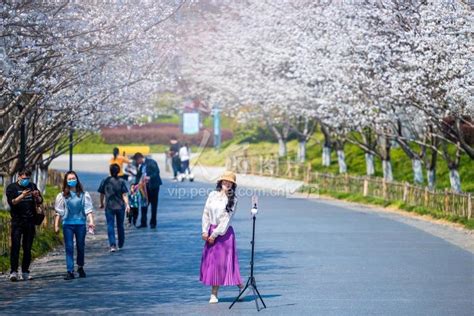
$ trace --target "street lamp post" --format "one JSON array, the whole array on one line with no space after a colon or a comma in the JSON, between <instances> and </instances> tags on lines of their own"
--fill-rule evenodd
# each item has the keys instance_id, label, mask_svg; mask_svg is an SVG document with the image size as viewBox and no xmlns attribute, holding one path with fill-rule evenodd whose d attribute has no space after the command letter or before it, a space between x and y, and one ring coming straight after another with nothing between
<instances>
[{"instance_id":1,"label":"street lamp post","mask_svg":"<svg viewBox=\"0 0 474 316\"><path fill-rule=\"evenodd\" d=\"M69 133L69 170L73 170L73 146L74 130L73 125L71 122Z\"/></svg>"},{"instance_id":2,"label":"street lamp post","mask_svg":"<svg viewBox=\"0 0 474 316\"><path fill-rule=\"evenodd\" d=\"M26 164L26 132L25 119L24 116L21 120L20 131L20 141L19 162L19 168L20 170L24 168ZM23 106L19 103L22 102L19 100L17 104L16 104L19 111L20 116L21 115L23 110Z\"/></svg>"},{"instance_id":3,"label":"street lamp post","mask_svg":"<svg viewBox=\"0 0 474 316\"><path fill-rule=\"evenodd\" d=\"M26 129L25 120L26 119L22 118L20 132L20 170L24 168L26 164Z\"/></svg>"},{"instance_id":4,"label":"street lamp post","mask_svg":"<svg viewBox=\"0 0 474 316\"><path fill-rule=\"evenodd\" d=\"M19 154L20 170L24 168L26 165L26 144L27 140L26 123L25 116L23 116L21 120L20 131L20 149ZM16 105L19 111L19 115L22 115L22 112L24 108L21 104L23 96L27 96L31 97L36 92L32 90L16 90L15 93L16 95L21 96L16 104ZM32 101L28 98L28 102Z\"/></svg>"}]
</instances>

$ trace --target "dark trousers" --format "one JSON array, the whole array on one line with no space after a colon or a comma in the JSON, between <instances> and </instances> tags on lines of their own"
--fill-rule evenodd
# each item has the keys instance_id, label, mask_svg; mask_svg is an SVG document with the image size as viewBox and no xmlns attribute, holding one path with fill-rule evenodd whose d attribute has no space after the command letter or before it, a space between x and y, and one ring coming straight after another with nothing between
<instances>
[{"instance_id":1,"label":"dark trousers","mask_svg":"<svg viewBox=\"0 0 474 316\"><path fill-rule=\"evenodd\" d=\"M115 222L116 222L118 238L118 247L121 248L123 247L125 238L124 223L125 213L125 209L117 210L106 209L105 213L106 215L107 228L109 243L110 246L117 246L116 242L115 233Z\"/></svg>"},{"instance_id":2,"label":"dark trousers","mask_svg":"<svg viewBox=\"0 0 474 316\"><path fill-rule=\"evenodd\" d=\"M149 202L147 206L143 206L141 209L141 226L144 226L143 227L147 226L147 219L148 205L152 204L151 205L151 216L150 225L151 227L155 227L157 222L157 211L158 203L159 187L154 189L148 188L147 186L148 200Z\"/></svg>"},{"instance_id":3,"label":"dark trousers","mask_svg":"<svg viewBox=\"0 0 474 316\"><path fill-rule=\"evenodd\" d=\"M186 160L181 162L181 172L183 173L187 173L185 172L191 173L189 167L189 160Z\"/></svg>"},{"instance_id":4,"label":"dark trousers","mask_svg":"<svg viewBox=\"0 0 474 316\"><path fill-rule=\"evenodd\" d=\"M134 227L135 226L137 221L138 215L139 210L138 207L131 207L130 210L129 214L127 215L128 219L128 223L131 224L133 223Z\"/></svg>"},{"instance_id":5,"label":"dark trousers","mask_svg":"<svg viewBox=\"0 0 474 316\"><path fill-rule=\"evenodd\" d=\"M10 259L11 272L18 272L19 258L20 250L20 246L22 247L23 251L22 268L22 272L29 273L29 268L31 261L31 254L32 246L35 235L35 227L34 223L24 223L22 224L12 223L11 237L12 245Z\"/></svg>"},{"instance_id":6,"label":"dark trousers","mask_svg":"<svg viewBox=\"0 0 474 316\"><path fill-rule=\"evenodd\" d=\"M173 174L174 178L176 178L179 172L180 174L181 170L181 165L179 157L174 157L172 158L172 162Z\"/></svg>"}]
</instances>

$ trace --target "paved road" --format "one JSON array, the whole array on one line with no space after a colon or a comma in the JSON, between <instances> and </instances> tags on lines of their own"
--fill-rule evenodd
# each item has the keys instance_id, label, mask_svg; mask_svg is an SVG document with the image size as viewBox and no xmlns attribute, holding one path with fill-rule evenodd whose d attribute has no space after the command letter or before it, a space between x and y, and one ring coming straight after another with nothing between
<instances>
[{"instance_id":1,"label":"paved road","mask_svg":"<svg viewBox=\"0 0 474 316\"><path fill-rule=\"evenodd\" d=\"M474 255L443 240L410 226L371 212L355 212L343 206L315 200L260 196L260 212L257 223L256 266L257 282L268 308L260 313L271 315L472 315L474 291ZM62 280L64 269L64 254L58 251L36 262L33 270L37 280L13 284L0 279L0 315L23 313L114 314L191 315L240 315L257 314L251 295L228 312L228 306L237 293L237 288L225 288L220 295L221 304L208 305L209 289L198 283L199 267L202 245L200 238L200 219L205 195L189 196L197 189L212 189L212 185L204 183L189 183L177 184L166 181L160 194L158 225L156 230L127 230L126 249L119 253L108 254L103 215L98 213L100 219L97 237L87 240L86 264L87 278L69 282ZM250 252L251 223L249 213L250 197L242 196L233 225L237 233L239 256L243 277L247 278ZM88 190L94 191L102 174L81 172L81 176ZM178 187L186 194L179 199L176 195Z\"/></svg>"}]
</instances>

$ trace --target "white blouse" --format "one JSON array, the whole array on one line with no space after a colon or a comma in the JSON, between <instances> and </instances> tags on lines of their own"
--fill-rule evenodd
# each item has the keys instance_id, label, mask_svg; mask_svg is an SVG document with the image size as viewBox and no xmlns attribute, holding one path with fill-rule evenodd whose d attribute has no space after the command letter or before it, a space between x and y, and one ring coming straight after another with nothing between
<instances>
[{"instance_id":1,"label":"white blouse","mask_svg":"<svg viewBox=\"0 0 474 316\"><path fill-rule=\"evenodd\" d=\"M224 235L230 225L230 221L236 210L237 200L238 199L234 198L234 205L231 212L226 212L226 206L228 202L228 197L224 194L217 191L212 191L209 195L204 208L202 219L202 233L208 233L210 225L217 225L210 237L215 238L218 236Z\"/></svg>"},{"instance_id":2,"label":"white blouse","mask_svg":"<svg viewBox=\"0 0 474 316\"><path fill-rule=\"evenodd\" d=\"M62 192L59 192L57 196L55 202L55 206L54 206L56 213L62 217L67 217L67 213L68 211L66 205L66 197L65 199ZM84 210L86 215L93 212L93 206L92 199L89 193L88 192L84 192L84 199L85 197L84 206L85 210Z\"/></svg>"}]
</instances>

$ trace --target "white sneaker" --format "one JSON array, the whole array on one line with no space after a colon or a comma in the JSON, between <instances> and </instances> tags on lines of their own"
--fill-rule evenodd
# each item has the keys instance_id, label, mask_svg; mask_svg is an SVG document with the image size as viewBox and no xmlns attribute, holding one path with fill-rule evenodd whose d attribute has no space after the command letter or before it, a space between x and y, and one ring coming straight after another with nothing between
<instances>
[{"instance_id":1,"label":"white sneaker","mask_svg":"<svg viewBox=\"0 0 474 316\"><path fill-rule=\"evenodd\" d=\"M115 252L116 251L116 247L114 246L113 245L110 249L110 252Z\"/></svg>"},{"instance_id":2,"label":"white sneaker","mask_svg":"<svg viewBox=\"0 0 474 316\"><path fill-rule=\"evenodd\" d=\"M216 295L212 294L211 294L209 302L209 304L214 304L218 303L218 299Z\"/></svg>"},{"instance_id":3,"label":"white sneaker","mask_svg":"<svg viewBox=\"0 0 474 316\"><path fill-rule=\"evenodd\" d=\"M22 275L22 280L24 281L31 280L33 279L31 275L29 273L25 272L23 272Z\"/></svg>"},{"instance_id":4,"label":"white sneaker","mask_svg":"<svg viewBox=\"0 0 474 316\"><path fill-rule=\"evenodd\" d=\"M19 281L18 280L18 273L16 272L12 272L10 275L9 280L13 282Z\"/></svg>"}]
</instances>

